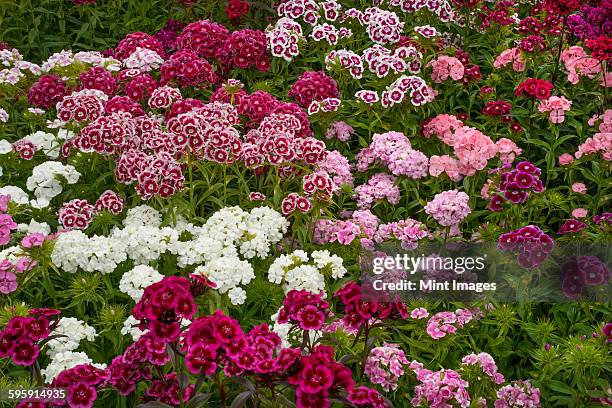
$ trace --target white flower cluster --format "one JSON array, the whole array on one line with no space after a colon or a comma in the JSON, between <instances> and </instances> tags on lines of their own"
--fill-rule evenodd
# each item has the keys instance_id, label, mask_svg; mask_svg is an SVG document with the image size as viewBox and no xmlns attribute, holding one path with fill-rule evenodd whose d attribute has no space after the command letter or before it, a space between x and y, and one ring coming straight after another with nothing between
<instances>
[{"instance_id":1,"label":"white flower cluster","mask_svg":"<svg viewBox=\"0 0 612 408\"><path fill-rule=\"evenodd\" d=\"M13 150L12 145L11 143L6 140L0 140L0 155L3 155L9 153ZM2 166L0 166L0 176L2 176L3 172ZM0 123L2 118L1 112L0 113ZM0 111L4 110L0 108ZM6 111L3 112L6 113Z\"/></svg>"},{"instance_id":2,"label":"white flower cluster","mask_svg":"<svg viewBox=\"0 0 612 408\"><path fill-rule=\"evenodd\" d=\"M156 52L152 50L144 48L137 47L135 51L126 59L123 62L124 66L129 69L137 69L143 72L147 72L151 71L156 70L164 63L164 59Z\"/></svg>"},{"instance_id":3,"label":"white flower cluster","mask_svg":"<svg viewBox=\"0 0 612 408\"><path fill-rule=\"evenodd\" d=\"M47 382L51 382L56 376L64 370L72 368L80 364L92 364L92 360L83 352L75 352L82 340L94 341L97 334L94 328L75 318L69 317L62 317L58 323L58 325L50 334L50 336L62 336L50 340L47 344L47 354L51 360L47 367L40 372L46 377ZM103 364L93 364L95 367L103 369L107 366Z\"/></svg>"},{"instance_id":4,"label":"white flower cluster","mask_svg":"<svg viewBox=\"0 0 612 408\"><path fill-rule=\"evenodd\" d=\"M343 277L347 272L343 265L342 259L335 255L331 255L328 250L315 251L309 256L305 251L297 250L290 254L280 256L273 262L268 271L268 278L270 282L284 285L284 290L286 294L291 290L307 290L316 293L325 292L325 276L329 276L335 279Z\"/></svg>"},{"instance_id":5,"label":"white flower cluster","mask_svg":"<svg viewBox=\"0 0 612 408\"><path fill-rule=\"evenodd\" d=\"M20 188L16 186L5 186L0 188L0 195L11 195L11 202L21 205L25 205L29 204L30 199L27 193Z\"/></svg>"},{"instance_id":6,"label":"white flower cluster","mask_svg":"<svg viewBox=\"0 0 612 408\"><path fill-rule=\"evenodd\" d=\"M41 67L43 72L49 72L54 69L66 67L71 65L76 62L86 63L95 66L101 66L110 71L120 71L120 62L113 58L104 57L100 52L94 51L86 51L74 53L70 50L61 50L63 51L52 54L45 62L43 62Z\"/></svg>"},{"instance_id":7,"label":"white flower cluster","mask_svg":"<svg viewBox=\"0 0 612 408\"><path fill-rule=\"evenodd\" d=\"M62 192L62 185L60 179L61 176L68 184L73 184L77 182L81 175L73 165L63 165L62 163L53 161L47 161L35 167L32 172L32 176L28 177L26 184L28 190L33 191L36 198L29 203L36 208L43 208L49 206L51 200Z\"/></svg>"},{"instance_id":8,"label":"white flower cluster","mask_svg":"<svg viewBox=\"0 0 612 408\"><path fill-rule=\"evenodd\" d=\"M7 84L14 85L18 83L21 78L25 77L25 73L21 71L29 70L34 75L40 75L40 66L24 60L22 56L17 49L4 49L0 51L0 76L0 84Z\"/></svg>"},{"instance_id":9,"label":"white flower cluster","mask_svg":"<svg viewBox=\"0 0 612 408\"><path fill-rule=\"evenodd\" d=\"M106 364L95 363L83 352L66 351L64 352L57 353L47 366L46 368L41 370L41 374L45 377L47 383L49 383L63 371L82 364L90 364L97 368L102 369L107 368Z\"/></svg>"},{"instance_id":10,"label":"white flower cluster","mask_svg":"<svg viewBox=\"0 0 612 408\"><path fill-rule=\"evenodd\" d=\"M139 302L143 294L145 288L152 284L160 281L163 279L163 275L153 268L147 265L138 265L129 271L123 274L119 284L120 291L129 295L136 303Z\"/></svg>"},{"instance_id":11,"label":"white flower cluster","mask_svg":"<svg viewBox=\"0 0 612 408\"><path fill-rule=\"evenodd\" d=\"M213 214L203 226L196 226L178 218L176 225L161 227L161 214L149 206L139 206L129 210L123 223L125 228L115 228L108 237L102 236L87 237L83 232L76 230L63 233L57 238L51 258L55 265L73 274L78 268L90 272L112 273L118 264L130 258L135 264L147 265L167 252L177 256L178 267L198 265L194 273L206 276L215 283L220 293L227 293L234 304L244 303L246 292L238 286L247 284L256 276L249 262L240 258L250 259L256 257L263 258L269 255L271 245L280 241L287 230L288 222L280 213L266 206L255 208L249 212L236 207L224 208ZM124 282L127 293L135 293L136 287L142 287L139 278L150 274L139 275L144 269L129 272ZM192 237L188 240L182 241L178 238L186 230Z\"/></svg>"},{"instance_id":12,"label":"white flower cluster","mask_svg":"<svg viewBox=\"0 0 612 408\"><path fill-rule=\"evenodd\" d=\"M51 133L47 133L43 131L38 131L27 136L22 139L30 142L36 146L37 150L41 150L49 157L56 160L59 156L60 150L60 144L57 137Z\"/></svg>"}]
</instances>

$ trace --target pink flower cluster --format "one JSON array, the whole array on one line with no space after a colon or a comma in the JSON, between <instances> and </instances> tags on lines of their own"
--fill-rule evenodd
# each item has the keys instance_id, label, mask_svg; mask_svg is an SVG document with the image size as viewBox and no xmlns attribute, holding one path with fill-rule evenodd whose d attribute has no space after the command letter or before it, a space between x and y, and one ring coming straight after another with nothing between
<instances>
[{"instance_id":1,"label":"pink flower cluster","mask_svg":"<svg viewBox=\"0 0 612 408\"><path fill-rule=\"evenodd\" d=\"M465 68L459 59L443 55L428 63L427 66L432 68L432 72L431 77L433 82L440 83L450 78L455 81L461 80L464 76Z\"/></svg>"},{"instance_id":2,"label":"pink flower cluster","mask_svg":"<svg viewBox=\"0 0 612 408\"><path fill-rule=\"evenodd\" d=\"M497 366L492 356L486 352L482 352L478 354L472 353L462 358L462 365L479 365L483 372L495 382L494 383L499 385L504 383L505 380L503 374L499 373Z\"/></svg>"},{"instance_id":3,"label":"pink flower cluster","mask_svg":"<svg viewBox=\"0 0 612 408\"><path fill-rule=\"evenodd\" d=\"M600 153L605 161L612 161L612 133L607 132L605 133L597 133L592 137L586 139L582 144L578 146L578 150L576 151L575 156L578 160L579 159L584 156Z\"/></svg>"},{"instance_id":4,"label":"pink flower cluster","mask_svg":"<svg viewBox=\"0 0 612 408\"><path fill-rule=\"evenodd\" d=\"M313 101L322 101L328 98L339 98L339 93L337 84L335 80L327 75L322 71L308 71L303 73L291 87L289 91L288 96L294 100L303 107L309 107Z\"/></svg>"},{"instance_id":5,"label":"pink flower cluster","mask_svg":"<svg viewBox=\"0 0 612 408\"><path fill-rule=\"evenodd\" d=\"M321 170L326 172L332 179L334 187L333 188L334 191L340 191L341 186L348 186L352 187L354 181L350 163L347 158L343 156L340 152L334 150L326 155L324 159L317 163L317 167Z\"/></svg>"},{"instance_id":6,"label":"pink flower cluster","mask_svg":"<svg viewBox=\"0 0 612 408\"><path fill-rule=\"evenodd\" d=\"M8 209L8 204L10 203L11 199L10 195L0 195L0 246L6 245L10 241L11 237L11 231L17 229L17 224L13 220L12 215L7 213Z\"/></svg>"},{"instance_id":7,"label":"pink flower cluster","mask_svg":"<svg viewBox=\"0 0 612 408\"><path fill-rule=\"evenodd\" d=\"M379 201L386 198L389 204L396 205L399 203L400 197L400 192L398 187L394 184L396 179L394 176L384 173L377 173L368 180L367 184L361 185L355 188L358 209L369 209L375 201Z\"/></svg>"},{"instance_id":8,"label":"pink flower cluster","mask_svg":"<svg viewBox=\"0 0 612 408\"><path fill-rule=\"evenodd\" d=\"M432 339L437 340L443 338L448 334L452 334L456 333L457 329L461 328L474 319L480 319L480 310L471 311L467 309L457 309L455 312L447 311L438 312L429 319L427 323L427 333Z\"/></svg>"},{"instance_id":9,"label":"pink flower cluster","mask_svg":"<svg viewBox=\"0 0 612 408\"><path fill-rule=\"evenodd\" d=\"M314 294L305 290L290 290L287 294L279 311L277 321L279 323L290 323L298 327L303 330L320 330L322 327L329 313L329 303L322 299L323 293Z\"/></svg>"},{"instance_id":10,"label":"pink flower cluster","mask_svg":"<svg viewBox=\"0 0 612 408\"><path fill-rule=\"evenodd\" d=\"M469 197L466 193L455 190L449 190L437 194L432 201L428 202L424 208L426 213L432 216L440 225L448 227L457 227L471 211L468 203Z\"/></svg>"},{"instance_id":11,"label":"pink flower cluster","mask_svg":"<svg viewBox=\"0 0 612 408\"><path fill-rule=\"evenodd\" d=\"M560 60L564 65L568 73L568 80L571 84L575 85L579 83L581 77L585 77L589 79L594 79L601 76L601 85L607 87L612 86L612 72L606 72L602 75L602 68L600 63L597 59L590 57L586 51L582 47L575 45L563 50L560 56Z\"/></svg>"},{"instance_id":12,"label":"pink flower cluster","mask_svg":"<svg viewBox=\"0 0 612 408\"><path fill-rule=\"evenodd\" d=\"M427 175L429 159L422 152L412 149L410 142L402 133L396 132L388 132L383 134L375 134L369 147L361 150L356 156L357 162L357 170L364 171L373 163L378 160L389 168L394 175L399 176L406 176L415 179L419 179Z\"/></svg>"},{"instance_id":13,"label":"pink flower cluster","mask_svg":"<svg viewBox=\"0 0 612 408\"><path fill-rule=\"evenodd\" d=\"M407 219L379 225L374 235L373 240L378 243L394 239L400 241L402 249L409 250L416 248L416 242L430 235L429 234L425 225L415 220L409 218Z\"/></svg>"},{"instance_id":14,"label":"pink flower cluster","mask_svg":"<svg viewBox=\"0 0 612 408\"><path fill-rule=\"evenodd\" d=\"M499 69L500 68L512 64L512 67L515 72L522 72L526 69L526 64L524 59L521 54L521 50L518 48L509 48L511 49L504 50L495 60L493 64L494 67Z\"/></svg>"},{"instance_id":15,"label":"pink flower cluster","mask_svg":"<svg viewBox=\"0 0 612 408\"><path fill-rule=\"evenodd\" d=\"M540 390L532 386L529 381L517 381L509 385L502 387L497 393L497 399L494 403L494 408L509 408L518 406L526 408L535 408L540 407Z\"/></svg>"},{"instance_id":16,"label":"pink flower cluster","mask_svg":"<svg viewBox=\"0 0 612 408\"><path fill-rule=\"evenodd\" d=\"M431 407L446 407L456 405L460 407L465 408L470 405L470 397L466 388L469 386L468 382L462 379L459 373L450 369L443 369L433 372L430 370L422 368L421 363L413 362L411 366L416 374L416 378L419 383L415 388L413 397L411 403L416 407L426 406Z\"/></svg>"},{"instance_id":17,"label":"pink flower cluster","mask_svg":"<svg viewBox=\"0 0 612 408\"><path fill-rule=\"evenodd\" d=\"M403 351L397 344L384 343L383 346L373 348L367 358L365 366L364 372L369 378L372 383L381 385L384 390L388 392L397 389L399 378L404 375L404 370L403 366L410 364Z\"/></svg>"},{"instance_id":18,"label":"pink flower cluster","mask_svg":"<svg viewBox=\"0 0 612 408\"><path fill-rule=\"evenodd\" d=\"M541 112L549 112L549 118L552 123L558 124L563 122L565 118L565 111L569 111L573 102L569 100L562 96L560 97L556 96L552 96L545 100L541 101L537 108Z\"/></svg>"},{"instance_id":19,"label":"pink flower cluster","mask_svg":"<svg viewBox=\"0 0 612 408\"><path fill-rule=\"evenodd\" d=\"M94 215L95 207L87 202L86 200L78 199L74 199L66 203L65 202L58 212L58 219L60 224L66 229L78 229L82 230L88 227Z\"/></svg>"},{"instance_id":20,"label":"pink flower cluster","mask_svg":"<svg viewBox=\"0 0 612 408\"><path fill-rule=\"evenodd\" d=\"M51 326L56 324L56 316L60 311L49 311L42 314L38 314L38 310L33 309L27 317L18 316L11 318L4 329L0 331L0 358L10 358L14 364L21 366L31 366L35 363L40 351L39 342L47 338L52 330Z\"/></svg>"},{"instance_id":21,"label":"pink flower cluster","mask_svg":"<svg viewBox=\"0 0 612 408\"><path fill-rule=\"evenodd\" d=\"M526 268L537 268L543 262L544 262L553 248L554 242L552 238L541 230L539 227L530 225L501 235L498 240L498 249L510 251L516 255L518 264Z\"/></svg>"},{"instance_id":22,"label":"pink flower cluster","mask_svg":"<svg viewBox=\"0 0 612 408\"><path fill-rule=\"evenodd\" d=\"M435 135L446 144L452 147L457 158L457 162L450 160L450 158L443 156L434 160L435 165L433 174L440 174L444 171L453 179L458 179L460 175L473 176L476 172L485 168L489 159L493 158L498 152L498 147L490 138L474 128L466 126L454 116L451 115L441 114L430 120L423 128L423 133L425 137Z\"/></svg>"}]
</instances>

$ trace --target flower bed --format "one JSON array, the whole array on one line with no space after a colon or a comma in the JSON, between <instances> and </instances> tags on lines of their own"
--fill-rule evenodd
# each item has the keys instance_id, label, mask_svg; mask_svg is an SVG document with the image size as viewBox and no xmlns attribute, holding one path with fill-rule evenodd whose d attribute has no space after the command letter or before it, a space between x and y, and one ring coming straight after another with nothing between
<instances>
[{"instance_id":1,"label":"flower bed","mask_svg":"<svg viewBox=\"0 0 612 408\"><path fill-rule=\"evenodd\" d=\"M577 0L506 1L450 0L317 1L285 0L272 6L257 2L44 0L39 8L7 7L8 23L17 26L35 18L28 44L7 31L0 58L0 389L61 388L66 395L46 399L31 393L16 406L261 407L535 407L612 405L610 382L610 269L612 121L608 90L612 83L612 2ZM124 18L141 26L97 40ZM472 290L468 298L448 295L448 283ZM450 269L425 263L441 256L453 261ZM465 253L487 266L472 274ZM422 275L418 295L411 294L409 277ZM399 265L406 254L425 264ZM59 21L60 32L53 41L50 27ZM91 18L76 31L76 16Z\"/></svg>"}]
</instances>

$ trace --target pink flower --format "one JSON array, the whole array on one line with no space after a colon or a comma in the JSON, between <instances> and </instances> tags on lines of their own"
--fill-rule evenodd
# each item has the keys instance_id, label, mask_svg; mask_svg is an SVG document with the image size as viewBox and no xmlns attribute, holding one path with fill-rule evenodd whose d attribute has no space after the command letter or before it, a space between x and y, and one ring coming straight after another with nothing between
<instances>
[{"instance_id":1,"label":"pink flower","mask_svg":"<svg viewBox=\"0 0 612 408\"><path fill-rule=\"evenodd\" d=\"M7 212L8 210L8 205L11 200L11 196L9 195L0 195L0 212Z\"/></svg>"},{"instance_id":2,"label":"pink flower","mask_svg":"<svg viewBox=\"0 0 612 408\"><path fill-rule=\"evenodd\" d=\"M428 311L424 308L420 307L422 308L417 308L411 311L410 317L416 319L423 319L428 317L429 315Z\"/></svg>"},{"instance_id":3,"label":"pink flower","mask_svg":"<svg viewBox=\"0 0 612 408\"><path fill-rule=\"evenodd\" d=\"M0 293L4 294L8 294L14 292L18 286L15 274L9 271L4 270L0 270Z\"/></svg>"},{"instance_id":4,"label":"pink flower","mask_svg":"<svg viewBox=\"0 0 612 408\"><path fill-rule=\"evenodd\" d=\"M515 160L516 156L520 155L523 151L511 140L506 138L502 138L495 143L497 147L499 156L501 161L503 165L509 165Z\"/></svg>"},{"instance_id":5,"label":"pink flower","mask_svg":"<svg viewBox=\"0 0 612 408\"><path fill-rule=\"evenodd\" d=\"M559 158L559 161L560 165L564 165L562 166L568 165L574 161L575 160L571 154L567 153L563 153Z\"/></svg>"},{"instance_id":6,"label":"pink flower","mask_svg":"<svg viewBox=\"0 0 612 408\"><path fill-rule=\"evenodd\" d=\"M588 212L586 209L582 208L575 208L571 213L574 218L583 218L587 216Z\"/></svg>"},{"instance_id":7,"label":"pink flower","mask_svg":"<svg viewBox=\"0 0 612 408\"><path fill-rule=\"evenodd\" d=\"M547 99L540 102L538 109L541 112L550 112L549 117L550 121L556 124L564 122L564 112L570 110L572 102L562 96L560 97L556 96L552 96Z\"/></svg>"},{"instance_id":8,"label":"pink flower","mask_svg":"<svg viewBox=\"0 0 612 408\"><path fill-rule=\"evenodd\" d=\"M573 192L581 194L586 194L587 192L587 188L585 184L583 183L577 182L573 184L572 184L571 188Z\"/></svg>"},{"instance_id":9,"label":"pink flower","mask_svg":"<svg viewBox=\"0 0 612 408\"><path fill-rule=\"evenodd\" d=\"M28 235L22 239L21 244L24 248L29 248L42 246L45 240L46 236L45 234L41 233L33 233Z\"/></svg>"},{"instance_id":10,"label":"pink flower","mask_svg":"<svg viewBox=\"0 0 612 408\"><path fill-rule=\"evenodd\" d=\"M450 78L456 81L463 78L465 70L464 66L459 59L443 55L437 59L430 62L427 66L432 68L432 72L431 77L434 82L440 83L449 78Z\"/></svg>"},{"instance_id":11,"label":"pink flower","mask_svg":"<svg viewBox=\"0 0 612 408\"><path fill-rule=\"evenodd\" d=\"M503 51L495 60L493 66L498 69L512 63L512 67L515 72L522 72L525 70L526 66L524 59L522 57L521 52L519 48L511 48Z\"/></svg>"},{"instance_id":12,"label":"pink flower","mask_svg":"<svg viewBox=\"0 0 612 408\"><path fill-rule=\"evenodd\" d=\"M459 224L471 211L471 210L468 204L469 197L466 193L455 190L449 190L437 194L432 201L428 202L425 208L425 212L430 215L442 226L451 226Z\"/></svg>"}]
</instances>

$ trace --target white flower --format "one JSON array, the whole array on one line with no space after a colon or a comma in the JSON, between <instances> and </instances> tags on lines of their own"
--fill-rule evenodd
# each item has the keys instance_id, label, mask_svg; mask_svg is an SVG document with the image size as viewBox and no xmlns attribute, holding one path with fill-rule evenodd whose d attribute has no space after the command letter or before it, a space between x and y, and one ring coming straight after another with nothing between
<instances>
[{"instance_id":1,"label":"white flower","mask_svg":"<svg viewBox=\"0 0 612 408\"><path fill-rule=\"evenodd\" d=\"M94 341L97 334L94 328L75 318L67 317L62 317L58 323L58 326L51 332L50 336L60 335L61 337L54 338L47 343L47 355L54 359L57 354L63 352L72 351L78 348L81 341L83 340Z\"/></svg>"},{"instance_id":2,"label":"white flower","mask_svg":"<svg viewBox=\"0 0 612 408\"><path fill-rule=\"evenodd\" d=\"M63 165L61 162L49 161L41 164L35 167L32 172L32 176L28 177L26 182L26 186L29 190L34 192L36 199L31 201L31 205L36 208L42 208L46 207L50 204L50 200L61 193L62 187L60 177L64 179L69 184L75 184L79 179L81 175L73 165Z\"/></svg>"},{"instance_id":3,"label":"white flower","mask_svg":"<svg viewBox=\"0 0 612 408\"><path fill-rule=\"evenodd\" d=\"M232 304L237 305L245 304L244 303L246 299L246 292L240 287L235 287L230 290L229 289L228 295L230 300Z\"/></svg>"},{"instance_id":4,"label":"white flower","mask_svg":"<svg viewBox=\"0 0 612 408\"><path fill-rule=\"evenodd\" d=\"M60 149L60 145L55 135L41 131L38 131L23 138L22 140L26 140L34 144L38 149L43 151L48 157L55 159L59 157Z\"/></svg>"},{"instance_id":5,"label":"white flower","mask_svg":"<svg viewBox=\"0 0 612 408\"><path fill-rule=\"evenodd\" d=\"M56 353L46 368L41 370L41 374L45 377L47 383L49 383L63 371L70 369L78 365L85 364L90 364L97 368L102 369L106 369L106 364L93 364L93 361L83 352L65 351L67 352L60 352Z\"/></svg>"},{"instance_id":6,"label":"white flower","mask_svg":"<svg viewBox=\"0 0 612 408\"><path fill-rule=\"evenodd\" d=\"M138 326L141 322L133 316L129 316L125 321L121 330L121 334L124 335L128 334L132 337L133 341L137 341L142 335L149 330L141 330Z\"/></svg>"},{"instance_id":7,"label":"white flower","mask_svg":"<svg viewBox=\"0 0 612 408\"><path fill-rule=\"evenodd\" d=\"M138 265L129 271L123 274L119 284L119 289L124 293L128 294L136 303L139 302L143 294L145 288L154 283L161 281L165 277L152 267L145 265Z\"/></svg>"},{"instance_id":8,"label":"white flower","mask_svg":"<svg viewBox=\"0 0 612 408\"><path fill-rule=\"evenodd\" d=\"M29 198L28 194L18 187L14 186L5 186L0 188L0 195L11 195L11 201L17 204L24 205L29 203Z\"/></svg>"},{"instance_id":9,"label":"white flower","mask_svg":"<svg viewBox=\"0 0 612 408\"><path fill-rule=\"evenodd\" d=\"M4 140L0 140L0 154L5 154L9 153L13 150L12 145L11 143L6 140L2 139Z\"/></svg>"},{"instance_id":10,"label":"white flower","mask_svg":"<svg viewBox=\"0 0 612 408\"><path fill-rule=\"evenodd\" d=\"M7 122L9 118L9 114L7 113L5 109L1 108L0 109L0 122L5 123Z\"/></svg>"},{"instance_id":11,"label":"white flower","mask_svg":"<svg viewBox=\"0 0 612 408\"><path fill-rule=\"evenodd\" d=\"M23 232L27 234L36 233L42 233L46 235L50 234L51 230L50 226L46 223L43 222L41 223L32 218L28 224L22 223L18 225L18 231Z\"/></svg>"}]
</instances>

